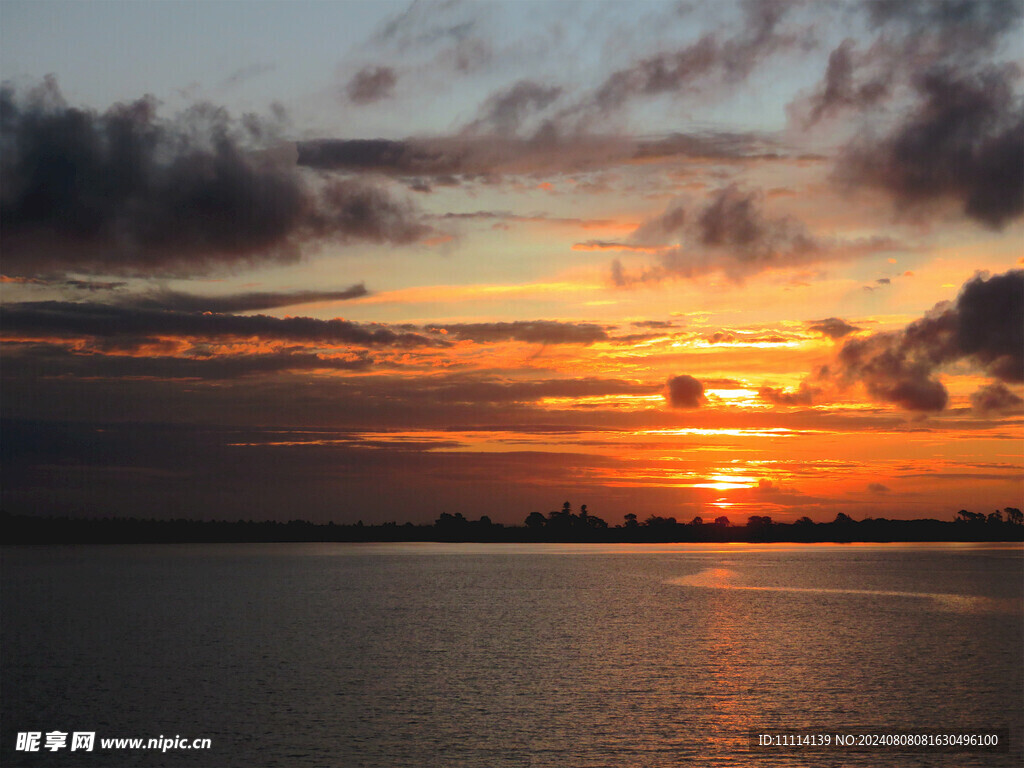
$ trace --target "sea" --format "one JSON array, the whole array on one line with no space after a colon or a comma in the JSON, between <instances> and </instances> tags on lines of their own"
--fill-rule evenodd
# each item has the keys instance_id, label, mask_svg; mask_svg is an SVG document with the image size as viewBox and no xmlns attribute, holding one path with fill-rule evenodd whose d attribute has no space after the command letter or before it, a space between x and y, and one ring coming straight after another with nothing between
<instances>
[{"instance_id":1,"label":"sea","mask_svg":"<svg viewBox=\"0 0 1024 768\"><path fill-rule=\"evenodd\" d=\"M1020 544L596 544L293 543L205 545L9 546L0 548L0 764L7 766L145 766L402 768L559 768L655 766L1018 766L1024 764L1024 552Z\"/></svg>"}]
</instances>

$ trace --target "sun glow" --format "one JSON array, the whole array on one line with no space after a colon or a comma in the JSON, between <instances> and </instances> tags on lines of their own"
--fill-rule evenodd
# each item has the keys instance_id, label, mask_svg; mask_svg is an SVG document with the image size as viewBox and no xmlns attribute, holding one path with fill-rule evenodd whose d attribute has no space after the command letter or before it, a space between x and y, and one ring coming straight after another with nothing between
<instances>
[{"instance_id":1,"label":"sun glow","mask_svg":"<svg viewBox=\"0 0 1024 768\"><path fill-rule=\"evenodd\" d=\"M744 437L788 437L803 434L818 432L818 430L795 430L778 427L765 429L749 428L673 428L641 430L629 434L636 436L721 436Z\"/></svg>"},{"instance_id":2,"label":"sun glow","mask_svg":"<svg viewBox=\"0 0 1024 768\"><path fill-rule=\"evenodd\" d=\"M771 404L766 402L760 398L757 390L742 388L732 389L705 389L705 394L711 402L732 407L766 409L771 408Z\"/></svg>"},{"instance_id":3,"label":"sun glow","mask_svg":"<svg viewBox=\"0 0 1024 768\"><path fill-rule=\"evenodd\" d=\"M718 474L710 476L706 482L692 484L690 487L701 488L706 488L718 490L731 490L751 488L757 486L758 482L757 478L735 475Z\"/></svg>"}]
</instances>

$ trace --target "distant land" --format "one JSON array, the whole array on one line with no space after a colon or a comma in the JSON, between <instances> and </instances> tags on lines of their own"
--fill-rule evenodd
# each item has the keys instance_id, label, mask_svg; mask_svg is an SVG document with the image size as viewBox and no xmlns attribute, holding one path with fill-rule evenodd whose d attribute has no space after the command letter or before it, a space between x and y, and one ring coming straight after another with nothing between
<instances>
[{"instance_id":1,"label":"distant land","mask_svg":"<svg viewBox=\"0 0 1024 768\"><path fill-rule=\"evenodd\" d=\"M806 517L791 523L774 522L769 516L751 516L742 524L735 524L723 515L710 522L697 517L685 524L670 517L651 516L640 522L635 514L627 513L622 524L610 525L602 518L588 513L585 504L575 513L567 501L560 510L546 514L531 512L521 526L493 523L486 514L473 521L460 514L443 513L432 525L390 522L378 525L317 523L302 520L278 521L251 521L151 520L135 518L91 518L45 517L0 513L0 535L5 544L220 543L269 542L578 542L608 543L731 542L815 542L1024 541L1024 517L1020 509L1010 507L987 514L959 511L955 520L869 518L858 521L840 512L832 522L817 523Z\"/></svg>"}]
</instances>

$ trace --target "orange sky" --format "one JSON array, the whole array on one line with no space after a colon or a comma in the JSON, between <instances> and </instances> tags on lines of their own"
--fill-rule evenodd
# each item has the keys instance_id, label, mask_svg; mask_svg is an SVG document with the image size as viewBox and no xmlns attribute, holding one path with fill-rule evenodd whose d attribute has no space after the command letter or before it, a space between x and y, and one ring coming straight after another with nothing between
<instances>
[{"instance_id":1,"label":"orange sky","mask_svg":"<svg viewBox=\"0 0 1024 768\"><path fill-rule=\"evenodd\" d=\"M585 25L567 25L568 6L553 4L531 21L515 3L474 6L427 4L415 14L331 4L352 30L341 49L311 47L300 69L285 39L262 41L274 63L237 82L210 60L208 74L172 89L173 52L154 51L150 86L109 74L91 90L69 51L45 65L19 45L5 53L2 302L5 507L14 512L428 522L444 511L512 523L570 500L615 524L626 514L729 518L939 517L1020 505L1022 495L1024 126L1020 75L1009 63L1023 58L1020 13L981 3L968 18L945 16L941 4L848 7L790 4L646 4L630 17L626 5L600 4ZM4 43L34 21L20 10L3 30ZM242 69L243 40L227 40L224 55ZM102 58L106 33L97 29L84 47ZM533 50L539 28L559 44Z\"/></svg>"}]
</instances>

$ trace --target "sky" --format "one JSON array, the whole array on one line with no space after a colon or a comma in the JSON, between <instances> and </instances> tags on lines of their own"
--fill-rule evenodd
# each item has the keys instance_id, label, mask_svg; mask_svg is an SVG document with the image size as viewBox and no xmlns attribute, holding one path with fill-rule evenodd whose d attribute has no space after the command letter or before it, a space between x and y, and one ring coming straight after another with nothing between
<instances>
[{"instance_id":1,"label":"sky","mask_svg":"<svg viewBox=\"0 0 1024 768\"><path fill-rule=\"evenodd\" d=\"M1016 0L756 0L745 2L4 2L0 4L0 284L2 504L8 512L45 515L427 523L446 512L511 524L569 502L618 525L627 513L690 520L768 515L776 521L936 517L1020 506L1024 490L1024 4Z\"/></svg>"}]
</instances>

